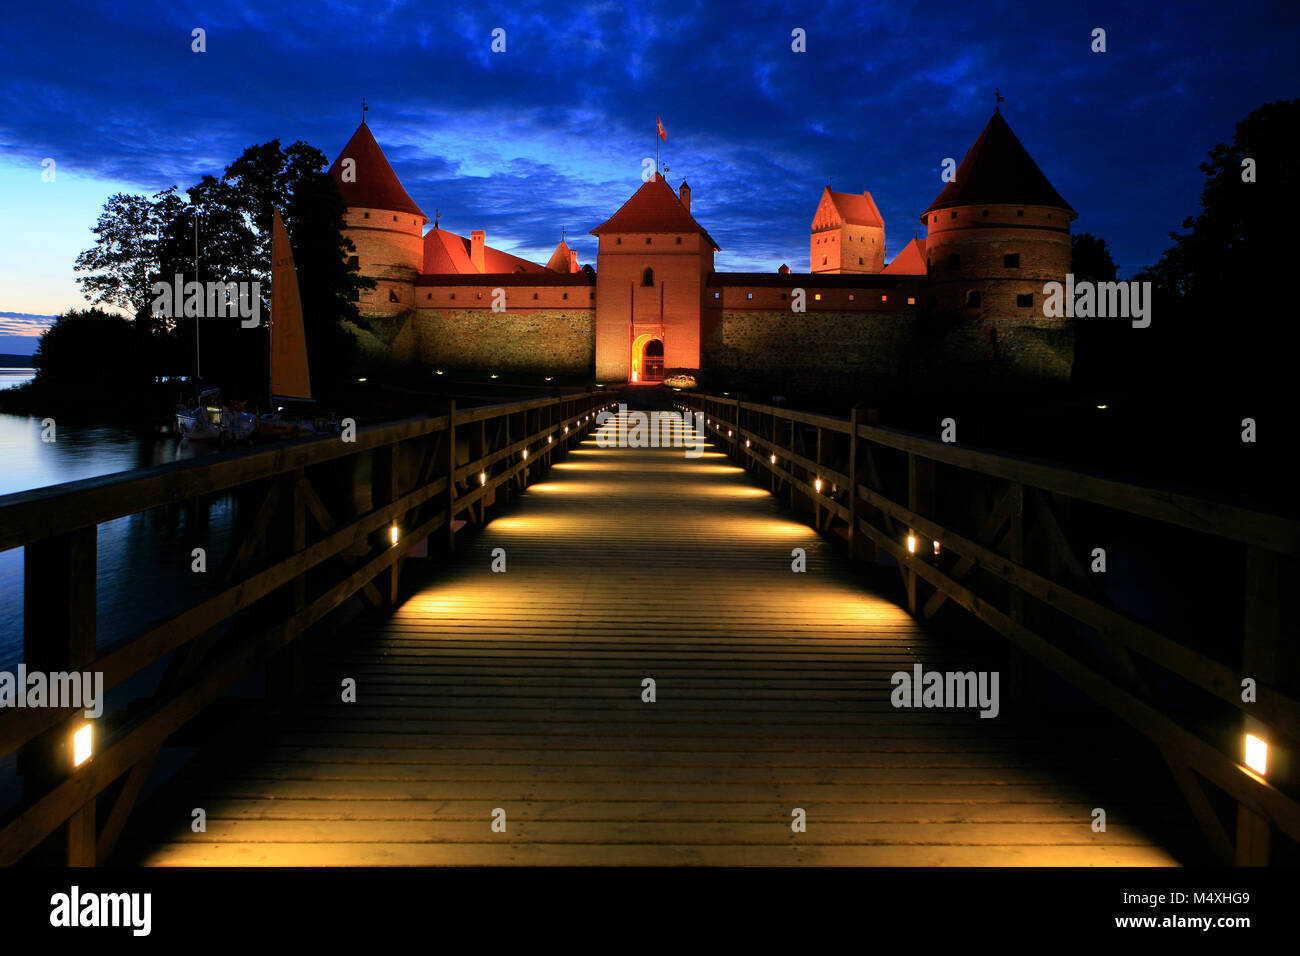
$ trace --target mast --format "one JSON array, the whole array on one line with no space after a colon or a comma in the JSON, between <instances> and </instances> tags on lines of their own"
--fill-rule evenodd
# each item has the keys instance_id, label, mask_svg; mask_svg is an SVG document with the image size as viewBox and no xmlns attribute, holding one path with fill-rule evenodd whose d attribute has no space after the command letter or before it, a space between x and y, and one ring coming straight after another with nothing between
<instances>
[{"instance_id":1,"label":"mast","mask_svg":"<svg viewBox=\"0 0 1300 956\"><path fill-rule=\"evenodd\" d=\"M201 390L200 322L202 307L196 313L196 388ZM194 213L194 258L196 274L195 281L199 283L199 252L198 223L199 211L196 203Z\"/></svg>"}]
</instances>

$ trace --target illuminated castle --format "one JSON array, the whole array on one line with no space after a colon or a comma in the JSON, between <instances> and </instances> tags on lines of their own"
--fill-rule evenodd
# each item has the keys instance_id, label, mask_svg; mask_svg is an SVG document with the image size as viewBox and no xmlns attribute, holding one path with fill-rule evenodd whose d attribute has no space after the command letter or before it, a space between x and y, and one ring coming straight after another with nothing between
<instances>
[{"instance_id":1,"label":"illuminated castle","mask_svg":"<svg viewBox=\"0 0 1300 956\"><path fill-rule=\"evenodd\" d=\"M347 206L347 234L356 245L356 264L378 287L362 295L360 306L376 333L359 333L367 349L390 358L439 366L590 376L607 383L650 383L678 371L758 382L808 379L852 385L866 377L885 386L923 376L961 374L1060 380L1069 376L1072 336L1067 321L1042 317L1043 285L1071 271L1070 223L1077 215L1049 183L997 110L944 188L919 219L928 228L885 265L885 225L871 195L823 191L811 224L809 273L727 273L713 269L717 244L693 216L691 189L684 181L676 191L656 172L610 218L590 231L599 238L596 267L580 266L563 240L544 266L488 246L483 230L464 237L435 226L405 191L364 120L331 168Z\"/></svg>"}]
</instances>

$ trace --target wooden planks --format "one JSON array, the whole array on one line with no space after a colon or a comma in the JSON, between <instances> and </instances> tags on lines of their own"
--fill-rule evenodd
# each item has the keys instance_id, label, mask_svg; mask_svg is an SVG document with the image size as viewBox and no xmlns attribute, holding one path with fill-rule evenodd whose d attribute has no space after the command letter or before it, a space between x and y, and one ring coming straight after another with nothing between
<instances>
[{"instance_id":1,"label":"wooden planks","mask_svg":"<svg viewBox=\"0 0 1300 956\"><path fill-rule=\"evenodd\" d=\"M691 460L670 449L605 449L587 441L527 490L521 504L461 547L455 564L384 620L349 631L312 662L311 697L292 706L230 704L228 731L139 810L121 845L118 861L165 865L1170 865L1174 858L1151 841L1097 768L1032 728L962 710L896 709L890 705L891 675L920 661L929 669L979 669L962 648L939 646L900 608L862 589L827 541L794 520L716 451ZM357 680L357 703L340 702L343 679ZM1090 829L1094 807L1107 809L1107 832ZM206 833L189 828L194 807L207 813ZM807 573L790 570L795 547L806 552ZM790 828L795 808L807 812L806 833ZM643 679L655 680L656 702L642 702ZM497 548L504 549L506 572L490 570ZM505 810L505 833L492 832L491 817Z\"/></svg>"}]
</instances>

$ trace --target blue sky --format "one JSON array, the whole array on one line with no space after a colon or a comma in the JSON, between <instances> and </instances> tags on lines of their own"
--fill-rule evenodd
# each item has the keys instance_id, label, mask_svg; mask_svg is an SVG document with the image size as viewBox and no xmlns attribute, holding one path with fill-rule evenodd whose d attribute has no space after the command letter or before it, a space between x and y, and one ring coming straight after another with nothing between
<instances>
[{"instance_id":1,"label":"blue sky","mask_svg":"<svg viewBox=\"0 0 1300 956\"><path fill-rule=\"evenodd\" d=\"M1261 103L1300 96L1300 7L1292 3L1073 4L934 2L921 4L633 3L200 3L180 2L21 4L8 10L0 57L0 311L43 315L85 305L71 269L108 194L190 186L256 142L305 139L334 159L356 127L364 95L372 129L414 200L451 231L487 230L489 244L545 262L565 228L581 262L595 262L595 241L587 234L638 188L643 158L653 155L655 115L661 114L670 135L661 152L672 182L690 180L696 217L721 245L720 270L807 270L809 225L822 187L872 192L885 220L889 258L919 230L918 216L940 190L942 160L962 157L992 112L994 86L1003 90L1003 114L1057 189L1081 213L1073 228L1106 238L1124 275L1155 260L1199 202L1204 154ZM0 314L0 336L26 328L22 319ZM1107 30L1107 53L1089 51L1094 27ZM191 30L207 31L207 53L191 53ZM491 53L492 30L506 30L506 53ZM794 28L806 30L807 53L791 52ZM40 180L45 157L57 162L55 182Z\"/></svg>"}]
</instances>

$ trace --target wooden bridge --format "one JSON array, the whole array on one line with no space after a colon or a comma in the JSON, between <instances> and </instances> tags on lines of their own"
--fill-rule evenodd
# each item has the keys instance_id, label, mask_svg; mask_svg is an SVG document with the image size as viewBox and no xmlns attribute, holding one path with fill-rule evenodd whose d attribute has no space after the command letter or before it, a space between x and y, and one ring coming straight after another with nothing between
<instances>
[{"instance_id":1,"label":"wooden bridge","mask_svg":"<svg viewBox=\"0 0 1300 956\"><path fill-rule=\"evenodd\" d=\"M842 420L716 398L692 397L680 411L698 411L710 442L692 446L684 425L656 435L679 447L618 447L639 442L602 394L459 411L359 432L353 447L327 439L0 498L0 548L26 544L29 598L35 574L65 590L66 601L28 600L27 667L100 670L119 693L102 721L94 756L74 768L68 742L86 721L71 709L0 713L3 753L19 752L26 790L0 832L0 858L177 865L518 864L1163 865L1206 858L1257 865L1300 833L1287 762L1299 725L1278 586L1293 575L1298 529L1286 521ZM1239 660L1231 663L1158 633L1086 590L1060 499L1057 495L1241 544L1248 593ZM241 496L241 526L211 598L108 649L94 646L94 528L118 515L232 491ZM975 706L895 707L895 674L1001 672L996 717ZM1078 734L1044 718L1052 669L1095 700ZM194 759L139 799L165 742L198 750ZM1259 773L1232 750L1247 731L1269 746L1270 766ZM266 671L269 693L249 695L246 677ZM1257 680L1255 701L1241 701L1242 676ZM1199 845L1170 821L1196 821Z\"/></svg>"}]
</instances>

